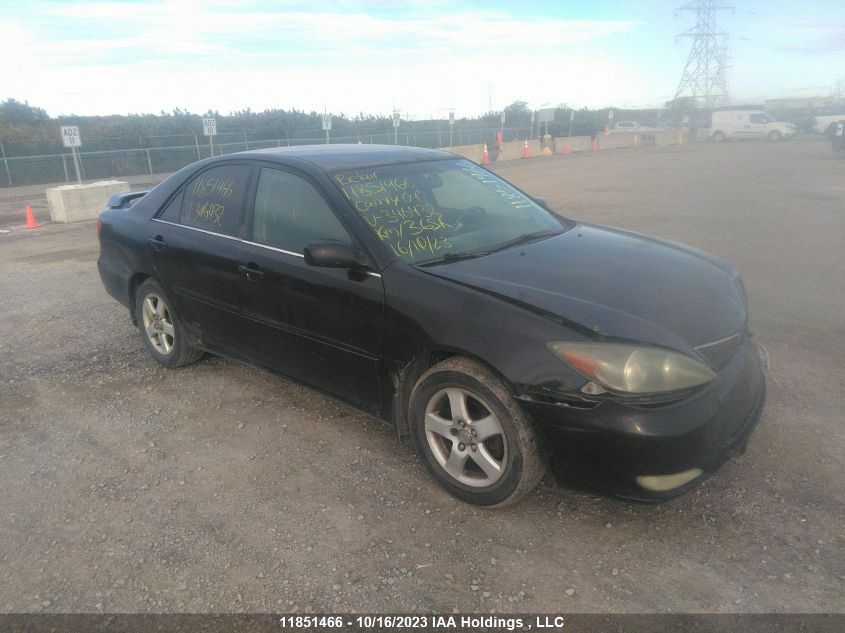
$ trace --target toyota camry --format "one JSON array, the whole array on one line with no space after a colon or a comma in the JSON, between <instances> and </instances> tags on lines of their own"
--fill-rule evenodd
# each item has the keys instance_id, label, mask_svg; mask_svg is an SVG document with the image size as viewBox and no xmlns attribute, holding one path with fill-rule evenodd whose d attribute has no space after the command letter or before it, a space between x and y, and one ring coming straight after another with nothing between
<instances>
[{"instance_id":1,"label":"toyota camry","mask_svg":"<svg viewBox=\"0 0 845 633\"><path fill-rule=\"evenodd\" d=\"M399 436L408 438L431 477L457 499L485 506L508 505L532 490L551 466L560 481L587 486L632 499L659 501L690 490L744 448L764 406L765 380L759 356L749 333L744 286L732 264L691 247L622 230L573 221L550 211L546 204L471 161L443 151L390 146L326 145L244 152L197 162L174 174L152 190L114 196L98 221L101 250L98 266L106 290L125 306L152 358L168 368L188 365L209 352L259 367L327 394L393 426Z\"/></svg>"}]
</instances>

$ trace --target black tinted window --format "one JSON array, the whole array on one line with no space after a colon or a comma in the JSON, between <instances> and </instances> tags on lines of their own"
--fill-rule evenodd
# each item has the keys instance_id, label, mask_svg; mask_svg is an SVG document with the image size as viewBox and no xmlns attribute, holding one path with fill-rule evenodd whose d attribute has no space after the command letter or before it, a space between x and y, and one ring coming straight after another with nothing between
<instances>
[{"instance_id":1,"label":"black tinted window","mask_svg":"<svg viewBox=\"0 0 845 633\"><path fill-rule=\"evenodd\" d=\"M767 118L765 115L761 114L750 114L750 122L753 123L765 123L767 122Z\"/></svg>"},{"instance_id":2,"label":"black tinted window","mask_svg":"<svg viewBox=\"0 0 845 633\"><path fill-rule=\"evenodd\" d=\"M251 167L246 165L222 165L205 171L188 183L183 193L184 199L181 218L183 224L227 235L236 235L239 226L245 193L247 188Z\"/></svg>"},{"instance_id":3,"label":"black tinted window","mask_svg":"<svg viewBox=\"0 0 845 633\"><path fill-rule=\"evenodd\" d=\"M302 254L305 245L310 241L332 239L349 242L348 235L328 204L313 185L303 178L280 170L266 168L261 170L256 195L252 236L253 241Z\"/></svg>"}]
</instances>

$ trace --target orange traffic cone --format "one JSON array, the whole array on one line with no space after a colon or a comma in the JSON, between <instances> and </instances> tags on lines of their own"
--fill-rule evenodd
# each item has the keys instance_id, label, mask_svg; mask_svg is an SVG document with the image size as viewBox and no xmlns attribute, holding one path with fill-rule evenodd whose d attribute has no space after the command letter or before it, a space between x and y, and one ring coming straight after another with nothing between
<instances>
[{"instance_id":1,"label":"orange traffic cone","mask_svg":"<svg viewBox=\"0 0 845 633\"><path fill-rule=\"evenodd\" d=\"M568 141L564 141L563 148L563 154L568 155L572 152L571 151Z\"/></svg>"},{"instance_id":2,"label":"orange traffic cone","mask_svg":"<svg viewBox=\"0 0 845 633\"><path fill-rule=\"evenodd\" d=\"M599 148L597 136L592 139L592 151L598 151Z\"/></svg>"},{"instance_id":3,"label":"orange traffic cone","mask_svg":"<svg viewBox=\"0 0 845 633\"><path fill-rule=\"evenodd\" d=\"M635 134L633 138L633 141L632 146L635 147L635 148L640 146L640 143L638 135L639 134Z\"/></svg>"},{"instance_id":4,"label":"orange traffic cone","mask_svg":"<svg viewBox=\"0 0 845 633\"><path fill-rule=\"evenodd\" d=\"M31 204L26 204L26 223L25 228L30 229L39 227L34 216L32 209Z\"/></svg>"},{"instance_id":5,"label":"orange traffic cone","mask_svg":"<svg viewBox=\"0 0 845 633\"><path fill-rule=\"evenodd\" d=\"M523 158L525 159L529 158L529 151L528 142L529 141L525 140L522 159Z\"/></svg>"},{"instance_id":6,"label":"orange traffic cone","mask_svg":"<svg viewBox=\"0 0 845 633\"><path fill-rule=\"evenodd\" d=\"M485 142L483 148L482 165L490 165L490 160L487 145Z\"/></svg>"}]
</instances>

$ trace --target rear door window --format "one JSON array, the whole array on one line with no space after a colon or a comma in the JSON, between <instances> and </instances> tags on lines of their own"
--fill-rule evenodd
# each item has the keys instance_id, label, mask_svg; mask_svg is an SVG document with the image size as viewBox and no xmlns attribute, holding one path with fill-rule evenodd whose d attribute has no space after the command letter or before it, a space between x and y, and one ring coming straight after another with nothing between
<instances>
[{"instance_id":1,"label":"rear door window","mask_svg":"<svg viewBox=\"0 0 845 633\"><path fill-rule=\"evenodd\" d=\"M235 236L238 231L252 167L245 164L234 164L217 166L204 171L188 183L183 192L183 202L181 210L181 224L217 233Z\"/></svg>"}]
</instances>

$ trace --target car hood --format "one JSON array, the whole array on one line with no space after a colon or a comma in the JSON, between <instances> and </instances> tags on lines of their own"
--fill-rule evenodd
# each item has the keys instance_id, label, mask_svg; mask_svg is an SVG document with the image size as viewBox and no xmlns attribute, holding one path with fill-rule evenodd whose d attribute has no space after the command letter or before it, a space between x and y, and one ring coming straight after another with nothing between
<instances>
[{"instance_id":1,"label":"car hood","mask_svg":"<svg viewBox=\"0 0 845 633\"><path fill-rule=\"evenodd\" d=\"M746 307L736 270L725 261L691 247L630 232L591 225L579 224L560 235L534 243L511 248L482 257L422 268L427 273L489 293L582 330L587 330L605 336L642 341L688 351L693 347L731 336L745 327Z\"/></svg>"}]
</instances>

